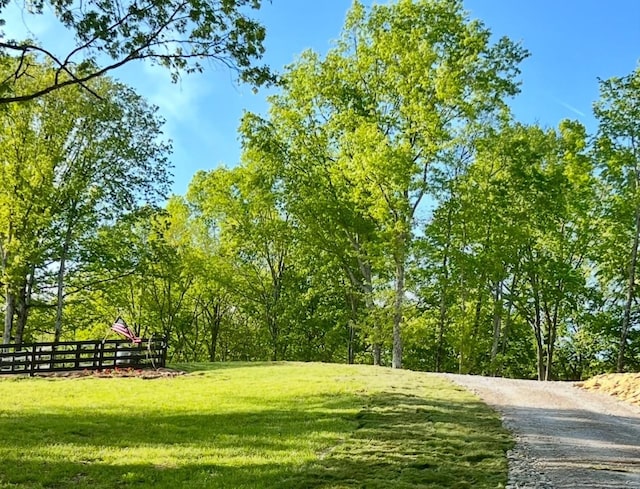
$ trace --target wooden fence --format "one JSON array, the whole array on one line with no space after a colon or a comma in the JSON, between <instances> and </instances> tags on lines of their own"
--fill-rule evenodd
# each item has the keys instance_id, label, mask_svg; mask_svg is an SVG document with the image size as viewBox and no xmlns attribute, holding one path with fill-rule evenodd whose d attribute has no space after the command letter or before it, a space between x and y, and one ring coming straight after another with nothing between
<instances>
[{"instance_id":1,"label":"wooden fence","mask_svg":"<svg viewBox=\"0 0 640 489\"><path fill-rule=\"evenodd\" d=\"M42 373L58 372L80 370L93 370L113 368L155 368L164 367L166 363L167 347L166 341L162 339L143 339L140 344L133 344L128 340L95 340L89 341L26 343L20 345L14 344L0 345L0 374L26 374L33 376Z\"/></svg>"}]
</instances>

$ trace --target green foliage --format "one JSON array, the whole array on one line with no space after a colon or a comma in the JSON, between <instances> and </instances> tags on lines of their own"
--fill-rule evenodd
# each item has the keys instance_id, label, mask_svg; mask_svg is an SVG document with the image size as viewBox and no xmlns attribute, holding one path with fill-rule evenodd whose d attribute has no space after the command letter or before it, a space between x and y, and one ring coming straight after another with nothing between
<instances>
[{"instance_id":1,"label":"green foliage","mask_svg":"<svg viewBox=\"0 0 640 489\"><path fill-rule=\"evenodd\" d=\"M619 339L616 369L622 372L634 355L627 355L627 348L634 344L629 338L634 326L633 316L637 315L637 300L636 281L640 233L640 67L626 77L618 77L600 82L600 99L594 106L594 111L599 123L594 152L603 183L602 196L603 205L599 222L603 238L599 250L599 277L608 294L612 294L614 305L624 304L619 330Z\"/></svg>"},{"instance_id":2,"label":"green foliage","mask_svg":"<svg viewBox=\"0 0 640 489\"><path fill-rule=\"evenodd\" d=\"M402 363L402 324L406 269L412 253L415 221L421 213L423 201L430 192L432 168L444 163L459 143L460 132L480 118L487 119L504 107L503 98L517 93L517 66L527 53L506 39L490 44L490 32L479 23L469 20L458 2L402 1L388 6L375 5L368 12L358 1L353 5L338 43L323 59L308 51L285 74L282 94L272 98L269 121L248 115L242 126L246 152L277 168L284 182L286 207L304 227L314 241L338 261L356 293L363 294L366 307L372 308L373 274L385 280L395 293L389 304L393 343L392 362L398 368Z\"/></svg>"},{"instance_id":3,"label":"green foliage","mask_svg":"<svg viewBox=\"0 0 640 489\"><path fill-rule=\"evenodd\" d=\"M340 38L325 56L308 51L284 71L280 92L270 98L268 115L245 114L241 122L242 159L236 167L198 172L184 197L171 197L162 211L155 206L167 191L169 145L158 139L161 125L152 108L129 89L103 77L85 86L103 97L99 103L85 90L68 88L29 103L8 105L0 115L0 262L5 303L5 338L100 337L114 317L121 314L140 334L167 336L173 361L289 360L383 364L414 369L525 377L577 379L602 371L638 368L637 256L640 239L638 100L639 72L601 82L601 100L594 105L600 128L593 139L577 121L562 121L556 129L518 123L510 116L505 99L518 91L518 64L528 53L507 39L493 40L483 23L470 19L459 1L402 0L391 5L353 5ZM30 64L34 77L15 82L27 91L51 84L59 67ZM237 16L246 2L222 2L221 18ZM185 28L184 34L206 17L207 4Z\"/></svg>"},{"instance_id":4,"label":"green foliage","mask_svg":"<svg viewBox=\"0 0 640 489\"><path fill-rule=\"evenodd\" d=\"M3 39L0 43L0 57L4 74L0 79L0 104L32 100L72 84L100 97L100 93L93 88L89 82L133 60L148 60L169 70L175 82L183 74L203 70L203 60L213 61L238 72L242 80L257 84L275 81L267 68L254 65L264 54L265 28L245 13L247 9L260 9L261 0L192 0L184 2L175 0L147 0L143 1L117 0L90 2L59 0L37 0L23 6L22 16L53 15L66 28L74 34L76 44L66 52L61 52L32 40ZM54 71L49 79L37 78L37 83L26 85L19 80L35 75L34 60L51 64ZM0 4L0 15L5 5Z\"/></svg>"},{"instance_id":5,"label":"green foliage","mask_svg":"<svg viewBox=\"0 0 640 489\"><path fill-rule=\"evenodd\" d=\"M105 78L91 83L92 90L104 97L98 102L91 94L76 87L70 87L28 103L12 104L0 112L0 127L5 135L0 144L0 172L5 177L0 184L0 249L6 301L4 341L8 342L12 331L14 314L18 320L15 332L17 340L21 337L31 308L52 306L53 316L45 331L55 332L55 338L60 338L64 300L72 299L94 281L102 282L130 272L130 268L120 253L128 236L112 236L110 243L104 237L108 228L119 231L112 223L147 206L155 205L165 196L169 183L168 144L160 139L162 121L155 115L155 110L129 88ZM26 77L19 83L28 87L55 76L49 66L35 65L31 68L33 78Z\"/></svg>"},{"instance_id":6,"label":"green foliage","mask_svg":"<svg viewBox=\"0 0 640 489\"><path fill-rule=\"evenodd\" d=\"M474 142L476 153L470 162L456 167L453 178L441 180L443 201L426 230L426 241L421 250L423 270L416 272L416 279L425 286L421 291L435 331L435 370L442 367L442 351L456 352L459 371L492 373L519 372L525 374L533 358L526 328L532 329L537 358L539 379L549 376L557 337L575 318L581 303L586 297L590 270L586 259L591 250L595 194L591 163L585 153L586 135L583 127L573 122L563 122L557 131L504 123L501 127L485 131L484 137Z\"/></svg>"},{"instance_id":7,"label":"green foliage","mask_svg":"<svg viewBox=\"0 0 640 489\"><path fill-rule=\"evenodd\" d=\"M463 488L494 488L506 485L506 451L512 443L498 416L471 395L441 378L360 366L335 366L316 364L189 364L183 366L192 373L180 377L150 380L128 378L32 379L0 381L0 395L12 402L3 406L0 418L1 453L5 462L0 469L0 484L26 489L59 485L87 488L135 487L144 488L230 488L387 487L392 479L396 487Z\"/></svg>"}]
</instances>

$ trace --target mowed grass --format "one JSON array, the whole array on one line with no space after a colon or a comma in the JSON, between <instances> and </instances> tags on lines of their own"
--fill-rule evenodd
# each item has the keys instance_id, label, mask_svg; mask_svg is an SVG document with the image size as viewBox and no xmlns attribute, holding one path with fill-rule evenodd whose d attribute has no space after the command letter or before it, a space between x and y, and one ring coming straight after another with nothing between
<instances>
[{"instance_id":1,"label":"mowed grass","mask_svg":"<svg viewBox=\"0 0 640 489\"><path fill-rule=\"evenodd\" d=\"M438 376L366 366L284 363L262 364L180 365L190 373L178 377L148 380L132 378L0 379L0 488L194 488L326 488L493 488L505 486L507 469L505 453L512 441L495 414L471 395Z\"/></svg>"}]
</instances>

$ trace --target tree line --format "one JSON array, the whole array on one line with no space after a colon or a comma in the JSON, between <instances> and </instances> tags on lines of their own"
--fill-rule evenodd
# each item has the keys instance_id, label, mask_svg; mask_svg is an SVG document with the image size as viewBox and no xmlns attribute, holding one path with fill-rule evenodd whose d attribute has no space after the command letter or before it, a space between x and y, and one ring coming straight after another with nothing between
<instances>
[{"instance_id":1,"label":"tree line","mask_svg":"<svg viewBox=\"0 0 640 489\"><path fill-rule=\"evenodd\" d=\"M506 37L493 41L488 27L470 18L458 1L403 0L367 8L355 2L333 49L323 56L307 50L281 74L279 92L270 98L267 115L246 113L240 123L241 159L236 166L197 173L186 194L163 201L170 181L169 144L161 136L161 120L143 98L105 76L90 81L90 92L81 86L64 87L25 103L7 105L2 112L0 249L5 307L4 342L39 338L96 337L119 314L142 333L169 337L172 359L185 361L280 360L363 362L416 369L521 377L578 379L605 371L638 370L640 361L636 276L640 235L640 68L626 76L600 81L600 99L593 104L598 127L592 135L577 121L563 121L555 128L520 123L510 114L508 100L519 92L519 64L529 53ZM44 64L37 76L40 87L57 69Z\"/></svg>"}]
</instances>

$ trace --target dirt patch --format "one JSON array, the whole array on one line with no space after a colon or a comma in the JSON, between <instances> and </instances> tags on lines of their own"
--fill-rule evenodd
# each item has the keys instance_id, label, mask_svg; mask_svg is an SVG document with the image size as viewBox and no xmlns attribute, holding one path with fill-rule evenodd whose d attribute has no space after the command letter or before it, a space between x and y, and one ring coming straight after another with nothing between
<instances>
[{"instance_id":1,"label":"dirt patch","mask_svg":"<svg viewBox=\"0 0 640 489\"><path fill-rule=\"evenodd\" d=\"M580 384L581 387L587 390L600 392L614 396L621 400L640 406L640 373L625 373L623 374L605 374L594 377Z\"/></svg>"}]
</instances>

